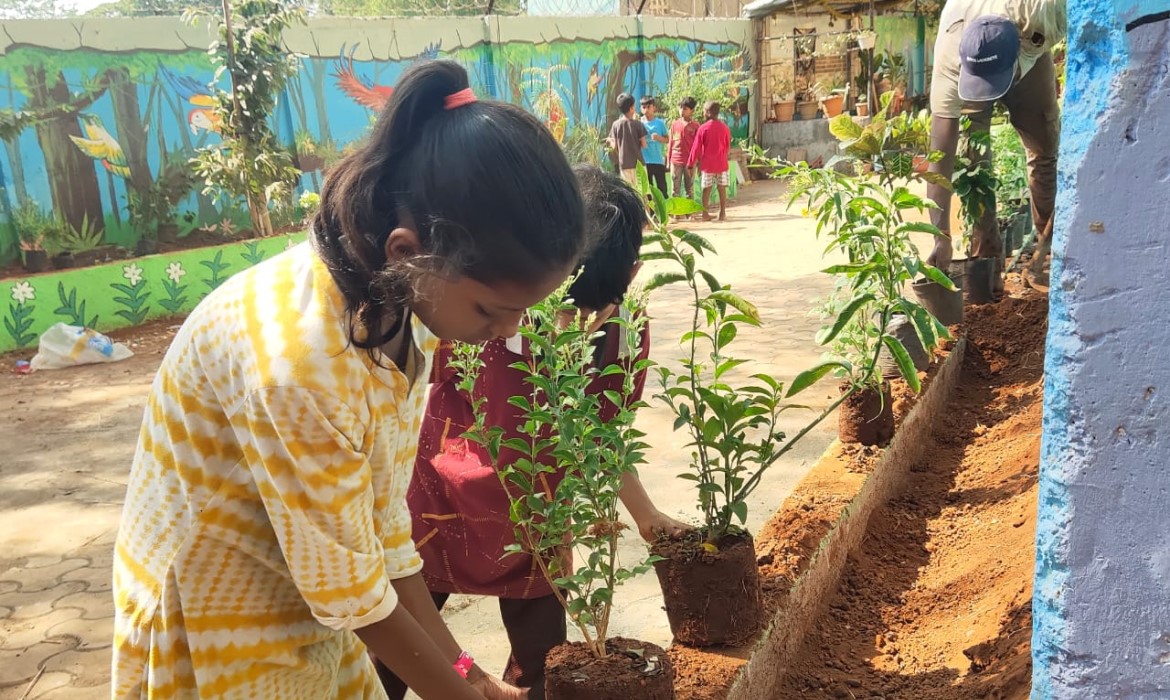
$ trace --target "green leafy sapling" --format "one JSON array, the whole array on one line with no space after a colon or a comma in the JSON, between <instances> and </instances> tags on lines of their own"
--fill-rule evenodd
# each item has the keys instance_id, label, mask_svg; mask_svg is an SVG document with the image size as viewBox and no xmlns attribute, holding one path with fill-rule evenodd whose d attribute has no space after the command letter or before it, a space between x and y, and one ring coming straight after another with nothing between
<instances>
[{"instance_id":1,"label":"green leafy sapling","mask_svg":"<svg viewBox=\"0 0 1170 700\"><path fill-rule=\"evenodd\" d=\"M604 332L589 332L593 319L579 320L577 308L565 297L569 283L530 310L521 334L530 349L526 359L511 366L524 374L529 393L508 399L524 416L520 437L505 438L501 428L485 425L486 399L476 393L476 381L483 367L479 346L455 345L451 365L458 373L460 390L472 397L477 422L465 436L484 446L506 492L517 539L507 552L530 554L592 653L599 658L605 655L614 594L619 584L648 571L657 558L649 556L628 567L619 564L618 541L626 526L620 521L619 496L624 477L645 463L645 435L634 426L635 411L643 402L632 400L637 376L651 368L649 359L623 361L604 367L595 367L595 339ZM638 358L645 322L642 295L627 294L622 310L604 323L619 325L626 358ZM622 388L598 394L589 390L594 378L620 375ZM580 566L572 566L573 553L579 555ZM506 450L513 459L501 460ZM554 487L553 475L562 475Z\"/></svg>"},{"instance_id":2,"label":"green leafy sapling","mask_svg":"<svg viewBox=\"0 0 1170 700\"><path fill-rule=\"evenodd\" d=\"M687 198L668 198L650 185L640 164L638 170L641 188L653 199L653 230L643 238L649 249L643 252L643 261L668 261L673 269L657 273L647 285L647 291L676 283L687 288L691 318L687 332L681 338L684 354L676 366L662 365L657 368L662 389L658 397L667 404L676 417L674 429L688 431L691 460L688 470L678 476L695 483L703 519L700 528L704 547L715 552L725 537L742 533L748 514L747 499L760 484L764 473L837 407L834 403L789 440L780 428L781 413L796 407L783 401L813 383L801 374L785 394L785 385L766 373L753 374L744 381L736 381L733 371L750 361L731 355L731 347L742 327L760 326L758 309L697 264L714 247L701 235L669 226L671 216L686 216L702 209Z\"/></svg>"},{"instance_id":3,"label":"green leafy sapling","mask_svg":"<svg viewBox=\"0 0 1170 700\"><path fill-rule=\"evenodd\" d=\"M880 389L882 381L877 358L883 346L894 359L900 374L915 393L922 387L911 358L900 340L886 331L894 314L904 314L911 322L924 348L931 351L950 335L947 329L917 302L903 296L903 289L921 275L953 291L955 286L943 272L925 262L911 238L913 232L941 236L941 232L930 223L905 220L908 212L923 212L936 205L902 185L888 187L874 180L851 178L829 169L812 169L802 164L783 170L791 185L790 207L802 200L815 219L817 236L828 239L826 252L844 256L847 262L830 266L824 271L840 280L835 298L830 304L832 321L818 334L817 341L833 348L833 358L806 373L813 381L831 372L843 377L856 390Z\"/></svg>"}]
</instances>

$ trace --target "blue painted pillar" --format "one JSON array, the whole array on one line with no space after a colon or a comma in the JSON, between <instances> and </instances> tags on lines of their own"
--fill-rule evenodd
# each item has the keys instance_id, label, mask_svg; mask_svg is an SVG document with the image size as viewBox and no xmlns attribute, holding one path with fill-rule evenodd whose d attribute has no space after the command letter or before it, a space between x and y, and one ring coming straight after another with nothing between
<instances>
[{"instance_id":1,"label":"blue painted pillar","mask_svg":"<svg viewBox=\"0 0 1170 700\"><path fill-rule=\"evenodd\" d=\"M916 15L916 38L913 61L914 70L912 94L917 96L926 93L925 81L926 77L926 21L924 16Z\"/></svg>"},{"instance_id":2,"label":"blue painted pillar","mask_svg":"<svg viewBox=\"0 0 1170 700\"><path fill-rule=\"evenodd\" d=\"M1166 283L1170 260L1170 9L1170 0L1072 0L1068 6L1069 44L1047 354L1034 599L1033 699L1170 698L1170 360L1170 284Z\"/></svg>"}]
</instances>

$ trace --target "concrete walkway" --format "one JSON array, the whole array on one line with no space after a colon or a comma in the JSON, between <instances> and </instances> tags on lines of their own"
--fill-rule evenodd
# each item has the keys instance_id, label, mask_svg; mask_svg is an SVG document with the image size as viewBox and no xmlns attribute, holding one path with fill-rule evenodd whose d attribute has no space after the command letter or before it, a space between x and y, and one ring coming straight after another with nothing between
<instances>
[{"instance_id":1,"label":"concrete walkway","mask_svg":"<svg viewBox=\"0 0 1170 700\"><path fill-rule=\"evenodd\" d=\"M125 333L137 355L124 363L21 376L0 373L0 405L8 406L0 432L0 635L0 700L27 698L83 700L108 697L112 604L110 593L111 550L146 393L173 330L164 323ZM724 223L694 224L693 229L709 237L720 251L709 268L760 307L765 326L743 332L733 346L735 356L753 359L741 373L769 372L785 380L819 360L820 350L812 340L820 321L808 315L816 300L830 292L830 279L817 272L826 265L810 221L786 213L778 183L759 183L743 189ZM660 508L683 520L697 520L691 483L675 478L687 464L683 435L671 432L672 416L667 408L655 404L638 418L653 447L642 478ZM446 614L455 633L488 670L499 673L508 653L495 602L454 596ZM666 645L670 639L656 579L651 575L620 589L611 633ZM832 439L836 426L830 420L776 466L752 499L750 524L754 530L765 521ZM666 288L652 299L654 358L661 362L680 355L676 341L688 320L684 290ZM801 398L803 404L826 406L833 389L827 384ZM632 532L621 552L628 562L644 554L644 546ZM793 433L808 418L792 411L788 426Z\"/></svg>"}]
</instances>

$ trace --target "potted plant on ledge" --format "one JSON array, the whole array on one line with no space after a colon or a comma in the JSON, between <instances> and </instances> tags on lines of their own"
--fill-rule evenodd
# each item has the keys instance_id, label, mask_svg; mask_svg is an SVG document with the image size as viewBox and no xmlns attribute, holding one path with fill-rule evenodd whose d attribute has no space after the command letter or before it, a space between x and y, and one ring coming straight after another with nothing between
<instances>
[{"instance_id":1,"label":"potted plant on ledge","mask_svg":"<svg viewBox=\"0 0 1170 700\"><path fill-rule=\"evenodd\" d=\"M838 406L842 397L788 440L779 427L780 414L794 407L783 402L824 375L803 373L794 380L786 395L784 384L767 374L755 374L740 382L734 378L735 369L748 362L729 353L741 327L760 325L757 309L698 265L699 259L715 249L699 235L669 226L670 218L698 212L699 206L687 199L667 199L647 181L639 165L640 186L653 200L654 225L645 240L650 249L642 255L646 261L668 261L674 269L656 274L647 285L647 291L675 283L686 287L691 323L681 340L684 355L675 367L659 366L660 396L675 415L675 430L685 430L691 455L688 470L678 476L695 484L702 520L699 526L678 537L661 539L651 547L672 633L678 642L694 646L744 643L756 633L762 615L760 587L753 538L745 528L748 511L747 498L760 486L763 474Z\"/></svg>"},{"instance_id":2,"label":"potted plant on ledge","mask_svg":"<svg viewBox=\"0 0 1170 700\"><path fill-rule=\"evenodd\" d=\"M941 271L925 263L911 239L910 233L942 234L933 224L905 221L904 212L922 212L934 205L902 185L888 186L874 180L850 178L830 168L813 170L801 163L784 169L783 174L791 177L792 204L803 198L817 220L817 236L828 236L828 250L842 254L848 262L829 267L824 271L839 278L837 291L827 307L833 320L820 331L817 341L831 348L829 360L814 370L819 377L832 371L844 380L841 393L850 396L841 410L839 430L841 441L874 445L885 444L894 434L891 394L879 368L880 353L887 352L894 367L914 393L922 387L917 373L941 341L950 337L947 328L919 304L902 296L902 288L920 275L953 291L951 280ZM926 356L916 362L903 339L894 332L895 315L903 315Z\"/></svg>"}]
</instances>

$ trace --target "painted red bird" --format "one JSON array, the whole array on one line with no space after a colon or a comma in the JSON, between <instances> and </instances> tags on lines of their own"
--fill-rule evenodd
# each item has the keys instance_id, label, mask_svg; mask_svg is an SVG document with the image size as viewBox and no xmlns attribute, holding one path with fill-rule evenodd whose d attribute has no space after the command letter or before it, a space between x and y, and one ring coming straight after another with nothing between
<instances>
[{"instance_id":1,"label":"painted red bird","mask_svg":"<svg viewBox=\"0 0 1170 700\"><path fill-rule=\"evenodd\" d=\"M343 45L341 55L335 64L335 77L339 88L355 102L371 110L380 112L385 106L394 90L393 86L379 85L370 80L358 76L354 70L353 55L358 48L355 44L347 54ZM437 59L441 46L440 41L427 46L413 61L412 65L423 61Z\"/></svg>"}]
</instances>

